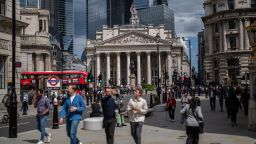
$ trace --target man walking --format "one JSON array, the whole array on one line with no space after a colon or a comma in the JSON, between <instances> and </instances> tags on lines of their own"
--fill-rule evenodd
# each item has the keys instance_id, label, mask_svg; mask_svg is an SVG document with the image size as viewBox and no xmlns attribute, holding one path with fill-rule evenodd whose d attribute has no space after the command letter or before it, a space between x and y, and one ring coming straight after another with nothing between
<instances>
[{"instance_id":1,"label":"man walking","mask_svg":"<svg viewBox=\"0 0 256 144\"><path fill-rule=\"evenodd\" d=\"M105 129L106 138L107 144L114 144L114 135L116 124L117 123L115 111L117 107L116 103L115 102L114 98L112 98L112 94L111 96L112 91L109 87L105 87L105 96L102 100L101 102L102 106L103 114L103 126Z\"/></svg>"},{"instance_id":2,"label":"man walking","mask_svg":"<svg viewBox=\"0 0 256 144\"><path fill-rule=\"evenodd\" d=\"M211 88L209 90L210 104L211 110L214 111L215 111L216 101L216 92L215 88L211 86Z\"/></svg>"},{"instance_id":3,"label":"man walking","mask_svg":"<svg viewBox=\"0 0 256 144\"><path fill-rule=\"evenodd\" d=\"M48 120L47 122L48 118L50 107L51 109L50 103L47 97L43 96L43 90L41 89L39 89L37 95L36 101L34 105L37 109L37 114L36 118L37 122L37 129L41 132L41 136L39 142L36 144L44 144L44 137L48 138L47 139L47 142L50 142L51 138L51 134L46 132L45 127L47 126Z\"/></svg>"},{"instance_id":4,"label":"man walking","mask_svg":"<svg viewBox=\"0 0 256 144\"><path fill-rule=\"evenodd\" d=\"M85 109L85 104L81 95L76 94L76 86L74 85L70 85L68 89L68 91L70 95L65 101L62 107L60 114L60 119L59 123L63 125L64 117L66 117L66 127L67 135L70 139L70 144L82 144L77 137L77 130L79 123L82 118L82 115Z\"/></svg>"},{"instance_id":5,"label":"man walking","mask_svg":"<svg viewBox=\"0 0 256 144\"><path fill-rule=\"evenodd\" d=\"M129 117L131 130L131 134L136 144L141 144L141 135L143 123L145 119L145 115L147 112L148 108L146 100L141 97L142 93L142 88L137 86L134 91L134 98L131 98L129 101L128 106L127 104L127 109Z\"/></svg>"}]
</instances>

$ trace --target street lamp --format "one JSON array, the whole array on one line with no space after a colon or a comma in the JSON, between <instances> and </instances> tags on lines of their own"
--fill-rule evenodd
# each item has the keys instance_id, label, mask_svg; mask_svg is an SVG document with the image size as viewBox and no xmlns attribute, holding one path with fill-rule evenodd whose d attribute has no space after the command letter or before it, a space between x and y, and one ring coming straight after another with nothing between
<instances>
[{"instance_id":1,"label":"street lamp","mask_svg":"<svg viewBox=\"0 0 256 144\"><path fill-rule=\"evenodd\" d=\"M9 104L8 113L10 121L9 122L9 138L17 138L17 102L16 100L17 98L15 84L16 84L15 80L16 76L15 78L16 64L15 66L16 60L15 62L16 56L16 1L14 0L12 0L12 83L10 99Z\"/></svg>"},{"instance_id":2,"label":"street lamp","mask_svg":"<svg viewBox=\"0 0 256 144\"><path fill-rule=\"evenodd\" d=\"M161 90L159 83L160 82L159 78L160 80L159 75L160 75L159 68L159 59L160 55L159 50L159 43L161 38L157 32L157 35L155 37L155 41L157 44L157 67L158 71L157 78L157 94L160 100L160 96Z\"/></svg>"},{"instance_id":3,"label":"street lamp","mask_svg":"<svg viewBox=\"0 0 256 144\"><path fill-rule=\"evenodd\" d=\"M192 76L191 71L191 64L192 66L191 59L191 41L190 40L186 40L183 36L182 38L184 42L185 41L189 42L189 55L190 69L190 78Z\"/></svg>"},{"instance_id":4,"label":"street lamp","mask_svg":"<svg viewBox=\"0 0 256 144\"><path fill-rule=\"evenodd\" d=\"M246 28L250 44L252 51L250 59L250 62L248 66L249 71L250 85L250 94L249 107L248 112L249 110L248 123L248 129L254 131L256 131L256 95L256 24L255 22Z\"/></svg>"}]
</instances>

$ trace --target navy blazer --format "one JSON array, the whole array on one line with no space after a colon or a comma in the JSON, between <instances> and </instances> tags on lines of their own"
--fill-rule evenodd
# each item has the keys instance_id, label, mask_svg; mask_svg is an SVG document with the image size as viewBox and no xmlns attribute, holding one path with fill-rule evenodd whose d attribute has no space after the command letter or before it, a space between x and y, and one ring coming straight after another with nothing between
<instances>
[{"instance_id":1,"label":"navy blazer","mask_svg":"<svg viewBox=\"0 0 256 144\"><path fill-rule=\"evenodd\" d=\"M69 120L80 120L83 118L81 117L85 109L86 109L85 104L83 99L81 95L76 94L75 98L73 100L71 104L71 100L69 96L65 101L63 105L60 113L60 117L62 118L66 117L68 121ZM73 112L70 112L69 110L71 106L77 107L77 111Z\"/></svg>"}]
</instances>

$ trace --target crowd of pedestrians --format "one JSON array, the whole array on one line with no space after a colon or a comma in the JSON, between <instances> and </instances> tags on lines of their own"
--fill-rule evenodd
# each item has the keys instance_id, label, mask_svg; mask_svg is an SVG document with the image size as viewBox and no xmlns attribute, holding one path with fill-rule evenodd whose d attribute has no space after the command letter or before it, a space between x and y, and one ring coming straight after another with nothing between
<instances>
[{"instance_id":1,"label":"crowd of pedestrians","mask_svg":"<svg viewBox=\"0 0 256 144\"><path fill-rule=\"evenodd\" d=\"M70 139L70 144L82 144L77 136L77 129L83 114L86 109L86 105L91 107L90 117L103 117L103 126L105 130L106 140L106 144L114 144L115 131L116 127L120 127L127 126L125 122L125 116L127 116L130 123L131 136L136 144L141 144L141 136L143 124L145 120L145 116L148 110L148 105L145 99L142 98L142 88L138 86L134 88L133 97L129 100L128 104L124 103L120 89L114 89L109 87L105 87L104 90L94 91L84 91L86 90L77 91L76 85L70 85L67 90L60 91L57 93L46 93L42 90L32 90L28 92L24 91L21 97L22 105L21 109L26 116L28 109L28 105L32 95L36 95L35 101L33 100L37 113L36 119L37 125L37 129L41 132L38 144L44 144L44 142L50 142L51 138L51 133L47 133L45 129L47 125L48 116L52 109L52 104L54 99L58 99L58 104L62 106L60 114L59 124L63 124L65 118L67 135ZM201 106L200 95L205 94L206 99L209 99L209 107L211 111L217 111L216 106L217 99L219 103L220 112L224 112L224 104L227 115L227 118L231 120L231 126L237 126L237 114L239 109L243 110L245 115L248 115L249 92L248 88L241 89L240 87L229 87L214 85L206 87L198 87L194 89L183 86L172 85L167 91L166 104L166 111L168 112L170 121L173 122L177 119L186 127L186 131L187 137L186 144L198 144L199 140L199 134L204 132L204 120ZM175 119L175 115L178 101L180 104L180 112L181 117ZM150 96L150 107L155 106L155 99L153 103L153 99L154 97L152 93ZM197 92L197 98L195 95Z\"/></svg>"}]
</instances>

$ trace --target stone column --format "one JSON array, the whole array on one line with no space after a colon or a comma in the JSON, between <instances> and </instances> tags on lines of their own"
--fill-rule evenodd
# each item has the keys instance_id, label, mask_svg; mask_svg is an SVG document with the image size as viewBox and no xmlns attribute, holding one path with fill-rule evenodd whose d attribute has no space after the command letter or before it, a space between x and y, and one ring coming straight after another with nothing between
<instances>
[{"instance_id":1,"label":"stone column","mask_svg":"<svg viewBox=\"0 0 256 144\"><path fill-rule=\"evenodd\" d=\"M120 86L121 73L120 66L120 53L119 52L115 53L117 54L117 79L116 77L117 82L117 86Z\"/></svg>"},{"instance_id":2,"label":"stone column","mask_svg":"<svg viewBox=\"0 0 256 144\"><path fill-rule=\"evenodd\" d=\"M171 52L168 52L167 61L168 59L168 71L169 81L169 85L173 84L172 83L172 59Z\"/></svg>"},{"instance_id":3,"label":"stone column","mask_svg":"<svg viewBox=\"0 0 256 144\"><path fill-rule=\"evenodd\" d=\"M36 54L36 71L44 71L44 58L42 54Z\"/></svg>"},{"instance_id":4,"label":"stone column","mask_svg":"<svg viewBox=\"0 0 256 144\"><path fill-rule=\"evenodd\" d=\"M227 28L226 27L226 23L224 22L222 23L223 31L223 37L222 35L223 39L223 47L224 51L227 51L227 46L226 33Z\"/></svg>"},{"instance_id":5,"label":"stone column","mask_svg":"<svg viewBox=\"0 0 256 144\"><path fill-rule=\"evenodd\" d=\"M181 63L181 55L178 55L177 57L178 71L178 72L180 76L182 71L181 70L182 61Z\"/></svg>"},{"instance_id":6,"label":"stone column","mask_svg":"<svg viewBox=\"0 0 256 144\"><path fill-rule=\"evenodd\" d=\"M108 86L109 86L110 74L110 54L108 53L106 53L107 59L107 75L106 79L107 83L106 81L107 85Z\"/></svg>"},{"instance_id":7,"label":"stone column","mask_svg":"<svg viewBox=\"0 0 256 144\"><path fill-rule=\"evenodd\" d=\"M45 71L48 71L52 69L50 68L51 66L50 58L48 54L46 54L45 57Z\"/></svg>"},{"instance_id":8,"label":"stone column","mask_svg":"<svg viewBox=\"0 0 256 144\"><path fill-rule=\"evenodd\" d=\"M224 50L223 45L223 31L222 22L220 22L219 24L218 22L219 36L219 52L222 52Z\"/></svg>"},{"instance_id":9,"label":"stone column","mask_svg":"<svg viewBox=\"0 0 256 144\"><path fill-rule=\"evenodd\" d=\"M127 57L127 85L130 85L130 53L128 52L126 53Z\"/></svg>"},{"instance_id":10,"label":"stone column","mask_svg":"<svg viewBox=\"0 0 256 144\"><path fill-rule=\"evenodd\" d=\"M141 64L140 59L141 61L140 56L140 52L135 53L137 54L137 85L141 85Z\"/></svg>"},{"instance_id":11,"label":"stone column","mask_svg":"<svg viewBox=\"0 0 256 144\"><path fill-rule=\"evenodd\" d=\"M245 19L245 25L244 23L245 27L244 25L245 31L244 39L245 37L244 42L244 47L247 51L248 50L250 49L249 40L246 28L247 27L251 24L250 23L249 19Z\"/></svg>"},{"instance_id":12,"label":"stone column","mask_svg":"<svg viewBox=\"0 0 256 144\"><path fill-rule=\"evenodd\" d=\"M161 65L162 67L161 62L161 52L159 52L159 58L158 56L159 62L159 73L158 76L159 74L159 79L161 79ZM161 80L160 81L161 83Z\"/></svg>"},{"instance_id":13,"label":"stone column","mask_svg":"<svg viewBox=\"0 0 256 144\"><path fill-rule=\"evenodd\" d=\"M96 58L97 56L96 62L97 60L96 66L97 64L97 71L96 69L97 73L97 76L101 75L100 74L100 53L96 53Z\"/></svg>"},{"instance_id":14,"label":"stone column","mask_svg":"<svg viewBox=\"0 0 256 144\"><path fill-rule=\"evenodd\" d=\"M209 31L208 35L209 49L209 54L212 54L213 52L213 39L212 34L213 36L212 26L210 23L208 26L208 33Z\"/></svg>"},{"instance_id":15,"label":"stone column","mask_svg":"<svg viewBox=\"0 0 256 144\"><path fill-rule=\"evenodd\" d=\"M151 84L151 59L150 54L152 53L148 52L147 53L147 84Z\"/></svg>"},{"instance_id":16,"label":"stone column","mask_svg":"<svg viewBox=\"0 0 256 144\"><path fill-rule=\"evenodd\" d=\"M239 45L239 49L242 50L244 49L244 41L243 43L244 38L243 31L244 31L242 19L239 19L239 40L240 38Z\"/></svg>"}]
</instances>

